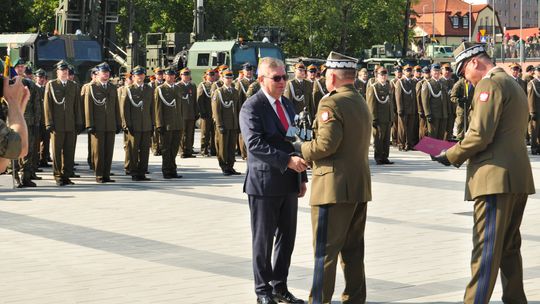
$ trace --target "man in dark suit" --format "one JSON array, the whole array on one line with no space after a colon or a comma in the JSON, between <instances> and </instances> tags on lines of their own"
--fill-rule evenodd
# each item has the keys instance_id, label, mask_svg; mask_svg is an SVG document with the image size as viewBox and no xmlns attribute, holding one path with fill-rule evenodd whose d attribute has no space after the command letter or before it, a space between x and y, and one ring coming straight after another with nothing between
<instances>
[{"instance_id":1,"label":"man in dark suit","mask_svg":"<svg viewBox=\"0 0 540 304\"><path fill-rule=\"evenodd\" d=\"M263 58L259 64L259 75L258 80L261 85L261 90L247 100L240 111L240 127L248 149L247 168L244 191L248 196L251 215L253 258L253 264L257 302L263 304L274 304L278 302L293 303L304 303L304 301L295 297L288 291L287 284L288 271L295 240L297 219L298 197L303 197L306 191L307 176L305 172L307 165L303 159L294 155L294 147L286 138L287 129L293 125L295 112L293 104L282 96L286 84L287 76L283 62L272 58ZM274 244L274 266L271 261L273 242Z\"/></svg>"}]
</instances>

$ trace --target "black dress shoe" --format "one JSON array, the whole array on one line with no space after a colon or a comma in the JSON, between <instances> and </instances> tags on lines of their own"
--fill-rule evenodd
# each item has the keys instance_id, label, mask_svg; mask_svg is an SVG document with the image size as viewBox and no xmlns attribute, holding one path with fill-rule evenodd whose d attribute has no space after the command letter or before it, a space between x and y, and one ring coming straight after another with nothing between
<instances>
[{"instance_id":1,"label":"black dress shoe","mask_svg":"<svg viewBox=\"0 0 540 304\"><path fill-rule=\"evenodd\" d=\"M132 181L141 181L140 177L138 176L134 176L136 175L132 176Z\"/></svg>"},{"instance_id":2,"label":"black dress shoe","mask_svg":"<svg viewBox=\"0 0 540 304\"><path fill-rule=\"evenodd\" d=\"M386 160L383 160L383 164L389 164L390 165L395 163L391 161L387 160L389 159L384 159Z\"/></svg>"},{"instance_id":3,"label":"black dress shoe","mask_svg":"<svg viewBox=\"0 0 540 304\"><path fill-rule=\"evenodd\" d=\"M277 304L277 303L272 297L264 296L259 296L256 303L261 304Z\"/></svg>"},{"instance_id":4,"label":"black dress shoe","mask_svg":"<svg viewBox=\"0 0 540 304\"><path fill-rule=\"evenodd\" d=\"M140 175L142 176L138 176L139 180L142 181L148 181L152 180L144 175Z\"/></svg>"},{"instance_id":5,"label":"black dress shoe","mask_svg":"<svg viewBox=\"0 0 540 304\"><path fill-rule=\"evenodd\" d=\"M182 178L182 175L180 175L176 173L172 174L164 174L164 178L166 179L181 178Z\"/></svg>"},{"instance_id":6,"label":"black dress shoe","mask_svg":"<svg viewBox=\"0 0 540 304\"><path fill-rule=\"evenodd\" d=\"M66 178L65 180L64 178L64 183L67 185L74 185L75 183L68 178Z\"/></svg>"},{"instance_id":7,"label":"black dress shoe","mask_svg":"<svg viewBox=\"0 0 540 304\"><path fill-rule=\"evenodd\" d=\"M274 293L273 296L275 300L281 303L304 304L304 300L297 298L291 293L288 291L287 291L283 293Z\"/></svg>"},{"instance_id":8,"label":"black dress shoe","mask_svg":"<svg viewBox=\"0 0 540 304\"><path fill-rule=\"evenodd\" d=\"M104 178L104 180L103 178L104 182L110 183L117 182L115 180L108 178Z\"/></svg>"},{"instance_id":9,"label":"black dress shoe","mask_svg":"<svg viewBox=\"0 0 540 304\"><path fill-rule=\"evenodd\" d=\"M17 188L34 187L36 187L36 184L30 180L27 180L23 179L21 183L17 185Z\"/></svg>"},{"instance_id":10,"label":"black dress shoe","mask_svg":"<svg viewBox=\"0 0 540 304\"><path fill-rule=\"evenodd\" d=\"M77 174L73 173L72 173L70 177L71 178L80 178L81 176Z\"/></svg>"},{"instance_id":11,"label":"black dress shoe","mask_svg":"<svg viewBox=\"0 0 540 304\"><path fill-rule=\"evenodd\" d=\"M35 174L34 174L29 178L32 180L42 180L42 177L40 177Z\"/></svg>"},{"instance_id":12,"label":"black dress shoe","mask_svg":"<svg viewBox=\"0 0 540 304\"><path fill-rule=\"evenodd\" d=\"M56 180L56 185L59 186L63 186L68 185L62 180Z\"/></svg>"},{"instance_id":13,"label":"black dress shoe","mask_svg":"<svg viewBox=\"0 0 540 304\"><path fill-rule=\"evenodd\" d=\"M230 176L234 174L230 171L228 170L223 170L223 175L226 176Z\"/></svg>"},{"instance_id":14,"label":"black dress shoe","mask_svg":"<svg viewBox=\"0 0 540 304\"><path fill-rule=\"evenodd\" d=\"M99 183L105 183L105 180L102 178L96 178L96 182Z\"/></svg>"},{"instance_id":15,"label":"black dress shoe","mask_svg":"<svg viewBox=\"0 0 540 304\"><path fill-rule=\"evenodd\" d=\"M232 169L229 171L233 174L231 175L240 175L242 174L234 169Z\"/></svg>"}]
</instances>

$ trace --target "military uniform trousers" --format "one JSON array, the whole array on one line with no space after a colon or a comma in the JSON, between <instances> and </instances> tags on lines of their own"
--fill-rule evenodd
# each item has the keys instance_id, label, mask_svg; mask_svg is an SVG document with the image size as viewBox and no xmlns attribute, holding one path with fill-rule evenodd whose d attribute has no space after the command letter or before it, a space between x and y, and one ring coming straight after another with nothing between
<instances>
[{"instance_id":1,"label":"military uniform trousers","mask_svg":"<svg viewBox=\"0 0 540 304\"><path fill-rule=\"evenodd\" d=\"M398 124L399 122L398 129L398 133L399 145L400 147L408 150L412 148L415 144L414 137L415 139L415 127L415 114L404 114L398 117Z\"/></svg>"},{"instance_id":2,"label":"military uniform trousers","mask_svg":"<svg viewBox=\"0 0 540 304\"><path fill-rule=\"evenodd\" d=\"M418 129L418 137L419 141L421 139L428 134L427 122L424 114L420 114L418 117L419 118Z\"/></svg>"},{"instance_id":3,"label":"military uniform trousers","mask_svg":"<svg viewBox=\"0 0 540 304\"><path fill-rule=\"evenodd\" d=\"M338 254L341 259L341 264L345 279L345 288L342 294L342 303L349 304L364 304L366 300L366 288L364 266L364 234L367 211L367 203L343 203L312 206L311 213L311 219L313 228L315 260L313 282L309 298L309 304L330 304L334 291Z\"/></svg>"},{"instance_id":4,"label":"military uniform trousers","mask_svg":"<svg viewBox=\"0 0 540 304\"><path fill-rule=\"evenodd\" d=\"M290 194L283 196L261 196L249 195L248 198L251 216L253 267L254 273L255 291L258 296L272 296L272 290L278 292L284 292L288 290L287 285L287 281L288 273L291 261L291 257L294 247L296 234L298 201L297 194ZM274 248L273 260L272 264L272 252Z\"/></svg>"},{"instance_id":5,"label":"military uniform trousers","mask_svg":"<svg viewBox=\"0 0 540 304\"><path fill-rule=\"evenodd\" d=\"M472 277L466 289L464 299L464 304L488 304L496 282L499 268L501 272L501 280L503 292L502 299L503 303L521 304L527 303L523 285L523 273L522 260L520 251L521 243L520 227L528 195L524 194L498 194L481 196L475 199L474 211L473 246L471 261L471 267Z\"/></svg>"},{"instance_id":6,"label":"military uniform trousers","mask_svg":"<svg viewBox=\"0 0 540 304\"><path fill-rule=\"evenodd\" d=\"M432 122L427 122L427 135L430 137L438 139L444 140L447 127L447 119L441 118L432 118Z\"/></svg>"},{"instance_id":7,"label":"military uniform trousers","mask_svg":"<svg viewBox=\"0 0 540 304\"><path fill-rule=\"evenodd\" d=\"M41 133L41 127L39 126L35 126L34 129L34 134L36 134L34 141L34 152L32 153L33 157L32 159L33 173L37 172L39 167L40 155Z\"/></svg>"},{"instance_id":8,"label":"military uniform trousers","mask_svg":"<svg viewBox=\"0 0 540 304\"><path fill-rule=\"evenodd\" d=\"M154 130L151 140L152 141L151 148L152 146L152 151L157 155L161 155L162 143L162 134L160 133L156 130Z\"/></svg>"},{"instance_id":9,"label":"military uniform trousers","mask_svg":"<svg viewBox=\"0 0 540 304\"><path fill-rule=\"evenodd\" d=\"M19 159L19 166L16 166L15 171L22 171L21 177L23 181L30 181L32 176L35 174L35 169L34 165L35 155L33 155L37 153L36 148L36 142L38 134L38 127L32 126L28 126L27 131L28 129L28 151L27 155Z\"/></svg>"},{"instance_id":10,"label":"military uniform trousers","mask_svg":"<svg viewBox=\"0 0 540 304\"><path fill-rule=\"evenodd\" d=\"M147 171L149 158L151 137L151 130L146 132L132 132L125 134L126 138L126 154L129 155L129 160L127 170L132 176L144 176Z\"/></svg>"},{"instance_id":11,"label":"military uniform trousers","mask_svg":"<svg viewBox=\"0 0 540 304\"><path fill-rule=\"evenodd\" d=\"M237 130L226 129L223 134L218 131L215 132L216 138L217 157L219 162L219 166L220 166L222 170L232 170L235 162L235 156L237 136Z\"/></svg>"},{"instance_id":12,"label":"military uniform trousers","mask_svg":"<svg viewBox=\"0 0 540 304\"><path fill-rule=\"evenodd\" d=\"M247 148L242 135L239 131L238 135L238 139L237 143L239 151L241 156L243 160L247 159Z\"/></svg>"},{"instance_id":13,"label":"military uniform trousers","mask_svg":"<svg viewBox=\"0 0 540 304\"><path fill-rule=\"evenodd\" d=\"M72 148L75 146L73 142L76 140L76 134L73 130L72 132L53 132L51 135L51 140L53 148L53 170L55 179L59 181L63 179L68 179L72 175L73 171L74 160L75 152Z\"/></svg>"},{"instance_id":14,"label":"military uniform trousers","mask_svg":"<svg viewBox=\"0 0 540 304\"><path fill-rule=\"evenodd\" d=\"M393 119L391 123L391 131L390 129L391 135L391 139L392 145L396 146L396 145L400 144L399 139L398 131L399 125L398 117L397 113L394 113Z\"/></svg>"},{"instance_id":15,"label":"military uniform trousers","mask_svg":"<svg viewBox=\"0 0 540 304\"><path fill-rule=\"evenodd\" d=\"M180 148L182 156L192 156L194 152L193 149L194 140L195 126L195 120L193 119L184 119L183 122L183 130L181 133L181 137Z\"/></svg>"},{"instance_id":16,"label":"military uniform trousers","mask_svg":"<svg viewBox=\"0 0 540 304\"><path fill-rule=\"evenodd\" d=\"M88 135L87 133L88 137L87 154L87 162L90 168L90 169L94 170L95 166L94 167L94 162L92 152L92 136L89 132Z\"/></svg>"},{"instance_id":17,"label":"military uniform trousers","mask_svg":"<svg viewBox=\"0 0 540 304\"><path fill-rule=\"evenodd\" d=\"M181 130L172 130L170 131L166 131L161 135L161 144L162 166L162 172L164 176L169 175L173 175L177 174L176 157L178 153L180 145L180 138Z\"/></svg>"},{"instance_id":18,"label":"military uniform trousers","mask_svg":"<svg viewBox=\"0 0 540 304\"><path fill-rule=\"evenodd\" d=\"M51 159L50 147L51 135L46 129L44 125L43 125L41 126L40 127L40 142L39 153L40 165L45 164Z\"/></svg>"},{"instance_id":19,"label":"military uniform trousers","mask_svg":"<svg viewBox=\"0 0 540 304\"><path fill-rule=\"evenodd\" d=\"M464 131L465 124L464 126L465 120L465 110L462 106L457 106L456 111L456 117L455 121L456 129L456 137L458 140L462 140L466 131L465 129ZM468 113L467 114L467 129L469 124Z\"/></svg>"},{"instance_id":20,"label":"military uniform trousers","mask_svg":"<svg viewBox=\"0 0 540 304\"><path fill-rule=\"evenodd\" d=\"M212 155L216 155L215 134L214 124L212 118L201 118L200 122L201 138L201 154L206 155L210 154Z\"/></svg>"},{"instance_id":21,"label":"military uniform trousers","mask_svg":"<svg viewBox=\"0 0 540 304\"><path fill-rule=\"evenodd\" d=\"M110 178L110 174L112 163L115 136L115 132L111 131L96 131L95 134L92 134L92 151L93 161L96 179L97 178L107 179Z\"/></svg>"},{"instance_id":22,"label":"military uniform trousers","mask_svg":"<svg viewBox=\"0 0 540 304\"><path fill-rule=\"evenodd\" d=\"M446 128L446 140L449 140L453 138L454 130L454 126L456 118L457 112L457 108L454 103L450 103L448 110L448 117L446 123L447 123Z\"/></svg>"},{"instance_id":23,"label":"military uniform trousers","mask_svg":"<svg viewBox=\"0 0 540 304\"><path fill-rule=\"evenodd\" d=\"M390 140L390 134L391 128L390 126L391 122L386 123L380 123L372 129L374 141L374 157L377 162L380 162L388 159L389 154Z\"/></svg>"},{"instance_id":24,"label":"military uniform trousers","mask_svg":"<svg viewBox=\"0 0 540 304\"><path fill-rule=\"evenodd\" d=\"M540 153L540 118L537 118L537 120L531 120L530 123L530 137L531 151L533 154Z\"/></svg>"}]
</instances>

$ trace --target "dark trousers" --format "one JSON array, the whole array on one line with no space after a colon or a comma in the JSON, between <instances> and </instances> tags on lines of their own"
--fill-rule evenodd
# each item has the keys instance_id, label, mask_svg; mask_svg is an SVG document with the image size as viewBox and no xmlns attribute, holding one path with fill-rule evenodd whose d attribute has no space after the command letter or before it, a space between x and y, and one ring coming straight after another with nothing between
<instances>
[{"instance_id":1,"label":"dark trousers","mask_svg":"<svg viewBox=\"0 0 540 304\"><path fill-rule=\"evenodd\" d=\"M146 132L134 132L126 134L126 154L129 155L126 159L129 159L127 170L132 176L144 176L148 168L149 155L151 138L151 132L150 131Z\"/></svg>"},{"instance_id":2,"label":"dark trousers","mask_svg":"<svg viewBox=\"0 0 540 304\"><path fill-rule=\"evenodd\" d=\"M224 133L216 132L216 140L217 156L219 164L222 170L232 170L235 162L235 153L237 134L236 130L225 129Z\"/></svg>"},{"instance_id":3,"label":"dark trousers","mask_svg":"<svg viewBox=\"0 0 540 304\"><path fill-rule=\"evenodd\" d=\"M366 289L364 265L364 235L367 212L367 203L340 203L316 206L312 206L311 217L314 239L315 262L312 288L310 294L309 302L315 304L330 304L335 286L336 268L339 255L341 258L341 264L345 279L345 288L342 294L342 302L350 304L364 304L366 300Z\"/></svg>"},{"instance_id":4,"label":"dark trousers","mask_svg":"<svg viewBox=\"0 0 540 304\"><path fill-rule=\"evenodd\" d=\"M376 161L382 161L387 160L389 155L390 137L390 123L381 123L375 128L373 128L374 146L374 157Z\"/></svg>"},{"instance_id":5,"label":"dark trousers","mask_svg":"<svg viewBox=\"0 0 540 304\"><path fill-rule=\"evenodd\" d=\"M51 135L51 139L53 147L53 168L54 176L56 180L67 179L72 175L73 169L75 151L72 150L74 146L73 142L76 138L76 132L53 132Z\"/></svg>"},{"instance_id":6,"label":"dark trousers","mask_svg":"<svg viewBox=\"0 0 540 304\"><path fill-rule=\"evenodd\" d=\"M160 133L156 130L153 131L151 141L152 142L151 145L152 150L154 153L161 154L162 144L162 134Z\"/></svg>"},{"instance_id":7,"label":"dark trousers","mask_svg":"<svg viewBox=\"0 0 540 304\"><path fill-rule=\"evenodd\" d=\"M40 157L40 163L44 164L48 162L48 159L51 159L50 148L51 135L47 130L46 132L45 126L41 126L40 129L41 137L41 141L39 151Z\"/></svg>"},{"instance_id":8,"label":"dark trousers","mask_svg":"<svg viewBox=\"0 0 540 304\"><path fill-rule=\"evenodd\" d=\"M212 118L204 118L206 119L201 118L200 122L201 138L201 154L211 154L215 155L216 153L215 137L214 128L214 124Z\"/></svg>"},{"instance_id":9,"label":"dark trousers","mask_svg":"<svg viewBox=\"0 0 540 304\"><path fill-rule=\"evenodd\" d=\"M37 127L31 126L27 126L28 134L28 151L27 155L19 159L19 166L16 166L16 168L12 168L16 171L22 171L22 181L30 181L32 176L35 172L34 162L35 158L34 154L38 152L35 150L36 146L35 143L37 139L38 134L37 133Z\"/></svg>"},{"instance_id":10,"label":"dark trousers","mask_svg":"<svg viewBox=\"0 0 540 304\"><path fill-rule=\"evenodd\" d=\"M294 247L296 233L298 201L297 194L290 194L285 196L248 196L251 217L252 239L253 266L255 285L255 292L258 296L271 295L273 289L277 292L285 292L287 289L287 280L291 258ZM273 261L271 261L272 253L272 249L274 250Z\"/></svg>"},{"instance_id":11,"label":"dark trousers","mask_svg":"<svg viewBox=\"0 0 540 304\"><path fill-rule=\"evenodd\" d=\"M540 152L540 121L536 120L531 120L530 123L530 139L531 151L532 153L536 153Z\"/></svg>"},{"instance_id":12,"label":"dark trousers","mask_svg":"<svg viewBox=\"0 0 540 304\"><path fill-rule=\"evenodd\" d=\"M415 143L414 140L415 135L414 122L415 122L414 118L415 118L414 114L406 114L398 117L399 127L398 132L399 140L399 144L400 148L409 149L413 147Z\"/></svg>"},{"instance_id":13,"label":"dark trousers","mask_svg":"<svg viewBox=\"0 0 540 304\"><path fill-rule=\"evenodd\" d=\"M447 119L441 118L432 118L432 122L427 122L428 136L430 137L443 140L445 138L447 122Z\"/></svg>"},{"instance_id":14,"label":"dark trousers","mask_svg":"<svg viewBox=\"0 0 540 304\"><path fill-rule=\"evenodd\" d=\"M523 285L523 272L522 259L520 251L521 245L520 227L528 196L527 194L507 194L481 196L475 199L474 212L473 243L471 262L472 277L466 289L464 300L464 304L488 304L496 282L499 269L501 273L501 283L503 291L502 298L503 303L522 304L527 303Z\"/></svg>"},{"instance_id":15,"label":"dark trousers","mask_svg":"<svg viewBox=\"0 0 540 304\"><path fill-rule=\"evenodd\" d=\"M427 136L427 122L425 116L423 117L422 118L423 114L422 114L417 117L419 117L418 130L418 139L420 140L425 136Z\"/></svg>"},{"instance_id":16,"label":"dark trousers","mask_svg":"<svg viewBox=\"0 0 540 304\"><path fill-rule=\"evenodd\" d=\"M195 120L193 119L184 119L183 122L183 130L181 133L181 139L180 146L181 154L184 156L189 156L193 155L194 151L193 150L194 139L195 125Z\"/></svg>"},{"instance_id":17,"label":"dark trousers","mask_svg":"<svg viewBox=\"0 0 540 304\"><path fill-rule=\"evenodd\" d=\"M110 178L110 174L112 163L113 154L114 146L115 132L109 131L98 131L92 135L92 153L94 162L95 170L95 174L96 178L102 178L106 179Z\"/></svg>"},{"instance_id":18,"label":"dark trousers","mask_svg":"<svg viewBox=\"0 0 540 304\"><path fill-rule=\"evenodd\" d=\"M171 131L166 131L160 135L161 139L162 168L163 175L173 175L177 173L176 157L179 149L180 143L180 130L175 130Z\"/></svg>"}]
</instances>

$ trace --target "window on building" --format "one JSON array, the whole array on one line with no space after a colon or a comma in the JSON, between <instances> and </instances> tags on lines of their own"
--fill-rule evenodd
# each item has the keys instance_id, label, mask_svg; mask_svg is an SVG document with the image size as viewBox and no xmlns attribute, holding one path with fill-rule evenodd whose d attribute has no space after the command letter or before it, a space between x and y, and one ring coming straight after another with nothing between
<instances>
[{"instance_id":1,"label":"window on building","mask_svg":"<svg viewBox=\"0 0 540 304\"><path fill-rule=\"evenodd\" d=\"M459 17L460 16L456 15L452 17L451 16L452 24L453 28L459 28Z\"/></svg>"},{"instance_id":2,"label":"window on building","mask_svg":"<svg viewBox=\"0 0 540 304\"><path fill-rule=\"evenodd\" d=\"M462 19L463 27L464 28L469 28L469 15L467 14L468 15L464 15Z\"/></svg>"}]
</instances>

